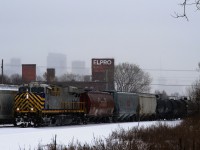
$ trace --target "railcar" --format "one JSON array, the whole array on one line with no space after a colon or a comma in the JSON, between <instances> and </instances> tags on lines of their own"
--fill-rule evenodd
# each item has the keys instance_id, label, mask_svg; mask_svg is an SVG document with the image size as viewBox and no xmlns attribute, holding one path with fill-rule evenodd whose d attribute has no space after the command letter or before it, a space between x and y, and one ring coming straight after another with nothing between
<instances>
[{"instance_id":1,"label":"railcar","mask_svg":"<svg viewBox=\"0 0 200 150\"><path fill-rule=\"evenodd\" d=\"M60 125L71 124L75 123L84 122L84 116L86 112L85 107L85 103L79 101L80 93L77 88L68 86L66 87L62 87L54 85L41 84L37 83L32 83L20 86L17 94L15 97L14 111L15 123L18 126L26 127L27 126L32 126L55 125Z\"/></svg>"},{"instance_id":2,"label":"railcar","mask_svg":"<svg viewBox=\"0 0 200 150\"><path fill-rule=\"evenodd\" d=\"M156 109L157 105L156 96L152 94L145 93L143 94L138 94L139 104L139 114L138 114L140 118L138 119L145 120L154 120L156 117Z\"/></svg>"},{"instance_id":3,"label":"railcar","mask_svg":"<svg viewBox=\"0 0 200 150\"><path fill-rule=\"evenodd\" d=\"M15 85L2 85L4 84L0 85L0 124L14 123L13 109L12 109L14 105L14 97L17 92L17 86Z\"/></svg>"},{"instance_id":4,"label":"railcar","mask_svg":"<svg viewBox=\"0 0 200 150\"><path fill-rule=\"evenodd\" d=\"M110 92L112 95L114 100L114 104L113 119L114 122L119 122L132 121L136 120L137 109L138 107L138 98L137 94L133 93L121 92L114 91L110 91Z\"/></svg>"},{"instance_id":5,"label":"railcar","mask_svg":"<svg viewBox=\"0 0 200 150\"><path fill-rule=\"evenodd\" d=\"M167 99L163 100L157 100L157 106L156 111L158 120L159 119L176 119L185 117L187 114L187 101L185 100L177 99L179 100L170 99Z\"/></svg>"},{"instance_id":6,"label":"railcar","mask_svg":"<svg viewBox=\"0 0 200 150\"><path fill-rule=\"evenodd\" d=\"M156 118L159 119L167 119L165 118L166 116L166 101L164 100L157 99L156 114Z\"/></svg>"},{"instance_id":7,"label":"railcar","mask_svg":"<svg viewBox=\"0 0 200 150\"><path fill-rule=\"evenodd\" d=\"M178 111L177 116L174 117L177 118L184 118L186 116L187 110L187 104L185 100L179 99L180 100L175 100L175 102L176 102L178 107Z\"/></svg>"},{"instance_id":8,"label":"railcar","mask_svg":"<svg viewBox=\"0 0 200 150\"><path fill-rule=\"evenodd\" d=\"M85 103L85 107L86 111L85 117L87 118L87 121L92 122L98 123L99 122L111 122L112 120L113 113L114 107L114 102L113 98L111 94L107 92L93 91L87 91L85 92L80 94L80 102L81 102Z\"/></svg>"},{"instance_id":9,"label":"railcar","mask_svg":"<svg viewBox=\"0 0 200 150\"><path fill-rule=\"evenodd\" d=\"M199 111L200 107L200 104L197 102L195 102L191 100L186 100L187 107L186 105L187 109L187 115L190 116L191 116L199 112L200 110Z\"/></svg>"}]
</instances>

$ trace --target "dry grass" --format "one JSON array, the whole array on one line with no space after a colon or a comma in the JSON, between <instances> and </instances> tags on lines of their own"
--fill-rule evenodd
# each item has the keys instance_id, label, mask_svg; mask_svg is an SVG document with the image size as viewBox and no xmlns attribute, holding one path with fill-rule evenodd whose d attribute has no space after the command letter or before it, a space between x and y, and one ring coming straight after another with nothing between
<instances>
[{"instance_id":1,"label":"dry grass","mask_svg":"<svg viewBox=\"0 0 200 150\"><path fill-rule=\"evenodd\" d=\"M50 144L44 148L37 148L43 150L200 150L200 115L196 115L195 117L185 119L180 125L172 128L166 125L153 126L148 128L134 128L127 131L121 128L118 130L113 132L108 138L104 139L94 139L94 146L90 146L89 144L82 145L78 142L74 143L74 142L67 146L56 145L56 139L53 139L52 144Z\"/></svg>"}]
</instances>

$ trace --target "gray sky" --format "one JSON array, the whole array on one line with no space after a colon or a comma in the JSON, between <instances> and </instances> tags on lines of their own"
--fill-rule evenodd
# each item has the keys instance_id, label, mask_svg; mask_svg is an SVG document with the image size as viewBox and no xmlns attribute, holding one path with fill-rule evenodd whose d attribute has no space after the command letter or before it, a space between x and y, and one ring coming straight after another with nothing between
<instances>
[{"instance_id":1,"label":"gray sky","mask_svg":"<svg viewBox=\"0 0 200 150\"><path fill-rule=\"evenodd\" d=\"M14 0L0 0L0 47L1 57L5 62L9 62L11 58L15 57L20 58L23 64L28 63L35 63L39 66L46 66L46 58L49 52L64 53L67 57L67 66L71 66L71 61L76 60L86 61L87 68L90 68L92 58L115 58L116 64L125 62L138 64L142 69L156 69L156 71L148 71L154 78L153 83L170 84L181 84L186 85L197 79L199 73L192 71L160 71L163 70L193 70L197 69L197 65L200 60L200 46L199 42L200 36L200 28L199 12L195 12L195 8L188 8L189 23L184 18L176 19L171 16L176 12L182 12L181 7L177 6L182 0L167 0L163 1L159 0L84 0ZM178 87L179 92L184 92L183 87ZM166 88L173 89L171 86Z\"/></svg>"}]
</instances>

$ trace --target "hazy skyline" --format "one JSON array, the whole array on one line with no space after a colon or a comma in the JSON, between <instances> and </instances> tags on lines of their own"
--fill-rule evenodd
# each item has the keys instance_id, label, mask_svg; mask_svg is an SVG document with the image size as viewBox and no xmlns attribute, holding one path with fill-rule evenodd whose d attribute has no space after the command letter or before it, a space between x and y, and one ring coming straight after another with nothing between
<instances>
[{"instance_id":1,"label":"hazy skyline","mask_svg":"<svg viewBox=\"0 0 200 150\"><path fill-rule=\"evenodd\" d=\"M178 84L187 85L198 78L199 73L195 72L200 61L200 43L199 45L200 33L199 29L200 23L200 12L196 12L194 8L189 7L187 10L189 22L182 18L176 19L171 16L176 12L182 12L181 8L178 4L182 2L181 0L173 0L163 1L155 0L147 1L143 0L139 1L125 0L112 0L108 1L104 0L98 1L90 0L84 1L80 0L72 1L61 0L57 1L53 0L32 0L28 1L24 0L18 0L8 1L0 0L0 49L1 55L0 59L4 59L5 63L9 62L11 58L20 58L22 64L37 64L37 66L47 66L46 59L49 53L64 53L67 57L67 67L70 67L71 62L75 60L86 61L86 68L91 68L91 58L114 58L116 64L124 62L133 63L138 65L153 76L153 83L164 82L167 84ZM164 70L187 70L185 71L162 71ZM184 87L178 87L180 92ZM172 89L175 87L166 87Z\"/></svg>"}]
</instances>

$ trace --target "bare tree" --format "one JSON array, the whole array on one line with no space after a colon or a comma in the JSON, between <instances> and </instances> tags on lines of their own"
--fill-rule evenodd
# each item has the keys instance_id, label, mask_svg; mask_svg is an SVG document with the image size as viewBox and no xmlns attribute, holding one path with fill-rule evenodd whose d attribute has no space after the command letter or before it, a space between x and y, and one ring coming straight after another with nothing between
<instances>
[{"instance_id":1,"label":"bare tree","mask_svg":"<svg viewBox=\"0 0 200 150\"><path fill-rule=\"evenodd\" d=\"M152 80L149 74L143 71L139 66L134 64L123 63L116 66L115 67L114 79L116 87L116 90L124 92L149 92L150 90L150 84Z\"/></svg>"},{"instance_id":2,"label":"bare tree","mask_svg":"<svg viewBox=\"0 0 200 150\"><path fill-rule=\"evenodd\" d=\"M172 16L176 18L183 17L184 17L188 20L189 20L187 16L187 12L186 14L187 10L187 7L190 6L195 6L196 11L200 10L200 0L183 0L181 4L180 5L182 8L183 6L183 12L180 14L176 12L175 11L175 16Z\"/></svg>"},{"instance_id":3,"label":"bare tree","mask_svg":"<svg viewBox=\"0 0 200 150\"><path fill-rule=\"evenodd\" d=\"M18 74L14 74L10 76L11 83L14 84L19 85L23 83L22 78L22 76Z\"/></svg>"},{"instance_id":4,"label":"bare tree","mask_svg":"<svg viewBox=\"0 0 200 150\"><path fill-rule=\"evenodd\" d=\"M155 93L158 97L159 99L164 100L168 99L168 96L165 90L162 91L156 90Z\"/></svg>"},{"instance_id":5,"label":"bare tree","mask_svg":"<svg viewBox=\"0 0 200 150\"><path fill-rule=\"evenodd\" d=\"M199 101L200 103L200 79L199 79L195 81L194 82L191 86L192 87L189 87L186 89L190 98L195 101ZM200 63L198 63L199 70L198 68L199 71L200 69Z\"/></svg>"},{"instance_id":6,"label":"bare tree","mask_svg":"<svg viewBox=\"0 0 200 150\"><path fill-rule=\"evenodd\" d=\"M191 100L195 101L199 101L200 103L200 80L196 80L192 85L192 86L187 88L187 90L188 94L191 99Z\"/></svg>"},{"instance_id":7,"label":"bare tree","mask_svg":"<svg viewBox=\"0 0 200 150\"><path fill-rule=\"evenodd\" d=\"M11 82L9 76L5 75L3 75L3 84L10 84ZM2 75L0 75L0 81L2 81Z\"/></svg>"},{"instance_id":8,"label":"bare tree","mask_svg":"<svg viewBox=\"0 0 200 150\"><path fill-rule=\"evenodd\" d=\"M68 73L66 74L65 74L59 77L59 81L84 81L84 77L85 76L76 74Z\"/></svg>"},{"instance_id":9,"label":"bare tree","mask_svg":"<svg viewBox=\"0 0 200 150\"><path fill-rule=\"evenodd\" d=\"M45 79L41 76L36 76L36 81L45 81Z\"/></svg>"},{"instance_id":10,"label":"bare tree","mask_svg":"<svg viewBox=\"0 0 200 150\"><path fill-rule=\"evenodd\" d=\"M46 82L47 80L47 72L44 72L43 77Z\"/></svg>"}]
</instances>

